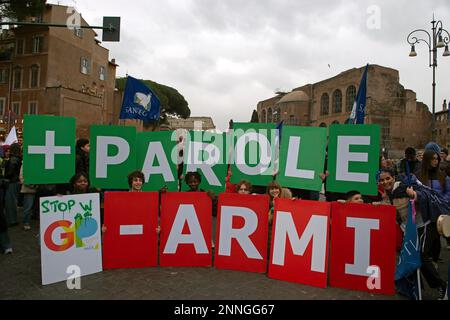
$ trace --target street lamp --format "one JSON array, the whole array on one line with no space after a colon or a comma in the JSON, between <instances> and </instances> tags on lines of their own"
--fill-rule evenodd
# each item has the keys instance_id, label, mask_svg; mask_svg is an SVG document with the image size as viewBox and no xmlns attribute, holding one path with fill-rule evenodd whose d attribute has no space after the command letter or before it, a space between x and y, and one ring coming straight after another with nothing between
<instances>
[{"instance_id":1,"label":"street lamp","mask_svg":"<svg viewBox=\"0 0 450 320\"><path fill-rule=\"evenodd\" d=\"M433 20L431 21L432 27L432 35L427 31L423 29L418 29L413 31L408 35L407 40L411 46L411 50L409 56L412 57L418 56L415 50L415 45L421 42L425 42L428 46L429 50L429 66L433 68L432 98L432 111L433 115L432 122L432 140L435 141L436 139L436 126L435 103L435 89L436 85L435 80L435 70L437 66L437 48L445 47L443 54L443 56L450 56L449 46L450 36L449 32L443 28L442 21L435 21L433 14ZM419 34L423 34L426 38L419 38Z\"/></svg>"}]
</instances>

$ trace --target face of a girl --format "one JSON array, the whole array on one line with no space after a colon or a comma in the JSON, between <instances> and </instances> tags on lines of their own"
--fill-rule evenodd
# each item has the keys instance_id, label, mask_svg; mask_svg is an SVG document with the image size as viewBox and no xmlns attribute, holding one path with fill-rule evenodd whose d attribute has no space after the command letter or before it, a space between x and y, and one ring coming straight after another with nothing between
<instances>
[{"instance_id":1,"label":"face of a girl","mask_svg":"<svg viewBox=\"0 0 450 320\"><path fill-rule=\"evenodd\" d=\"M188 179L187 183L190 188L191 191L197 191L199 186L200 182L195 176L190 176Z\"/></svg>"},{"instance_id":2,"label":"face of a girl","mask_svg":"<svg viewBox=\"0 0 450 320\"><path fill-rule=\"evenodd\" d=\"M249 194L250 192L246 184L241 184L240 188L238 190L238 194Z\"/></svg>"},{"instance_id":3,"label":"face of a girl","mask_svg":"<svg viewBox=\"0 0 450 320\"><path fill-rule=\"evenodd\" d=\"M74 188L76 192L80 193L84 193L87 191L88 185L88 181L86 177L82 176L75 182L75 184Z\"/></svg>"},{"instance_id":4,"label":"face of a girl","mask_svg":"<svg viewBox=\"0 0 450 320\"><path fill-rule=\"evenodd\" d=\"M133 177L133 178L131 186L131 191L141 191L143 183L142 179L138 177Z\"/></svg>"},{"instance_id":5,"label":"face of a girl","mask_svg":"<svg viewBox=\"0 0 450 320\"><path fill-rule=\"evenodd\" d=\"M382 172L380 175L379 182L385 191L391 191L393 188L395 181L395 180L390 174L386 172Z\"/></svg>"},{"instance_id":6,"label":"face of a girl","mask_svg":"<svg viewBox=\"0 0 450 320\"><path fill-rule=\"evenodd\" d=\"M279 189L275 187L276 188L273 188L269 189L269 193L272 198L279 198L280 194L280 190Z\"/></svg>"},{"instance_id":7,"label":"face of a girl","mask_svg":"<svg viewBox=\"0 0 450 320\"><path fill-rule=\"evenodd\" d=\"M434 153L431 159L431 162L430 163L433 168L436 168L438 166L439 162L439 155L435 153Z\"/></svg>"}]
</instances>

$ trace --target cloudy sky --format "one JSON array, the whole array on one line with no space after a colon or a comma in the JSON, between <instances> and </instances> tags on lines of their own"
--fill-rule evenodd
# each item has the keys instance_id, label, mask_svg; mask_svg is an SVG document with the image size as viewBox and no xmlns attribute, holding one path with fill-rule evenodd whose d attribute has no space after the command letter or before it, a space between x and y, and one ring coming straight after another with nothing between
<instances>
[{"instance_id":1,"label":"cloudy sky","mask_svg":"<svg viewBox=\"0 0 450 320\"><path fill-rule=\"evenodd\" d=\"M361 67L367 63L382 65L399 70L401 84L417 93L417 98L431 107L432 93L432 70L428 65L428 47L423 43L416 47L418 57L408 58L410 47L406 40L408 33L418 28L430 30L433 12L437 20L442 20L444 28L450 31L450 2L446 0L375 0L367 1L307 0L132 0L127 1L111 0L68 0L56 1L52 0L48 3L74 6L90 25L101 25L103 16L121 16L121 41L117 43L103 43L120 66L117 71L117 76L131 75L135 77L149 79L176 88L187 100L193 116L211 116L219 129L226 129L230 117L235 121L249 121L253 110L259 101L272 97L276 90L289 91L296 87L328 78L353 67ZM436 111L442 110L442 99L450 100L450 57L442 57L443 48L438 54L436 98Z\"/></svg>"}]
</instances>

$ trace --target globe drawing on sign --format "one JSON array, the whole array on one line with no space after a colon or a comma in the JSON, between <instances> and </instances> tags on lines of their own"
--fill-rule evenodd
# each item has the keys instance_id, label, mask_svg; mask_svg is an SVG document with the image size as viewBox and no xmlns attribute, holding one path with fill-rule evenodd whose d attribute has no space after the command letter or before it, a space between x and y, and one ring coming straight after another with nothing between
<instances>
[{"instance_id":1,"label":"globe drawing on sign","mask_svg":"<svg viewBox=\"0 0 450 320\"><path fill-rule=\"evenodd\" d=\"M77 227L76 233L79 238L84 239L82 238L87 238L92 236L96 233L98 228L98 224L96 220L92 218L92 213L91 215L88 211L83 216L80 214L75 215L75 219Z\"/></svg>"},{"instance_id":2,"label":"globe drawing on sign","mask_svg":"<svg viewBox=\"0 0 450 320\"><path fill-rule=\"evenodd\" d=\"M135 92L134 100L133 102L140 105L146 110L150 110L151 106L151 100L152 94L150 93L147 95L143 93L139 92L137 92L136 94Z\"/></svg>"}]
</instances>

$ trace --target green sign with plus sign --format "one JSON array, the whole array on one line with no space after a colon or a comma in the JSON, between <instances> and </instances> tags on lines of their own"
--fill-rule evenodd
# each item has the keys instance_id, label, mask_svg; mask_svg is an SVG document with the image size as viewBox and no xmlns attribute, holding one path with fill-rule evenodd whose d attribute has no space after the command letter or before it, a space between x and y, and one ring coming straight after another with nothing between
<instances>
[{"instance_id":1,"label":"green sign with plus sign","mask_svg":"<svg viewBox=\"0 0 450 320\"><path fill-rule=\"evenodd\" d=\"M61 181L69 181L74 174L75 168L75 159L76 123L74 118L51 116L43 116L25 115L24 120L24 130L23 135L24 139L23 154L23 173L26 184L44 184L61 183Z\"/></svg>"}]
</instances>

